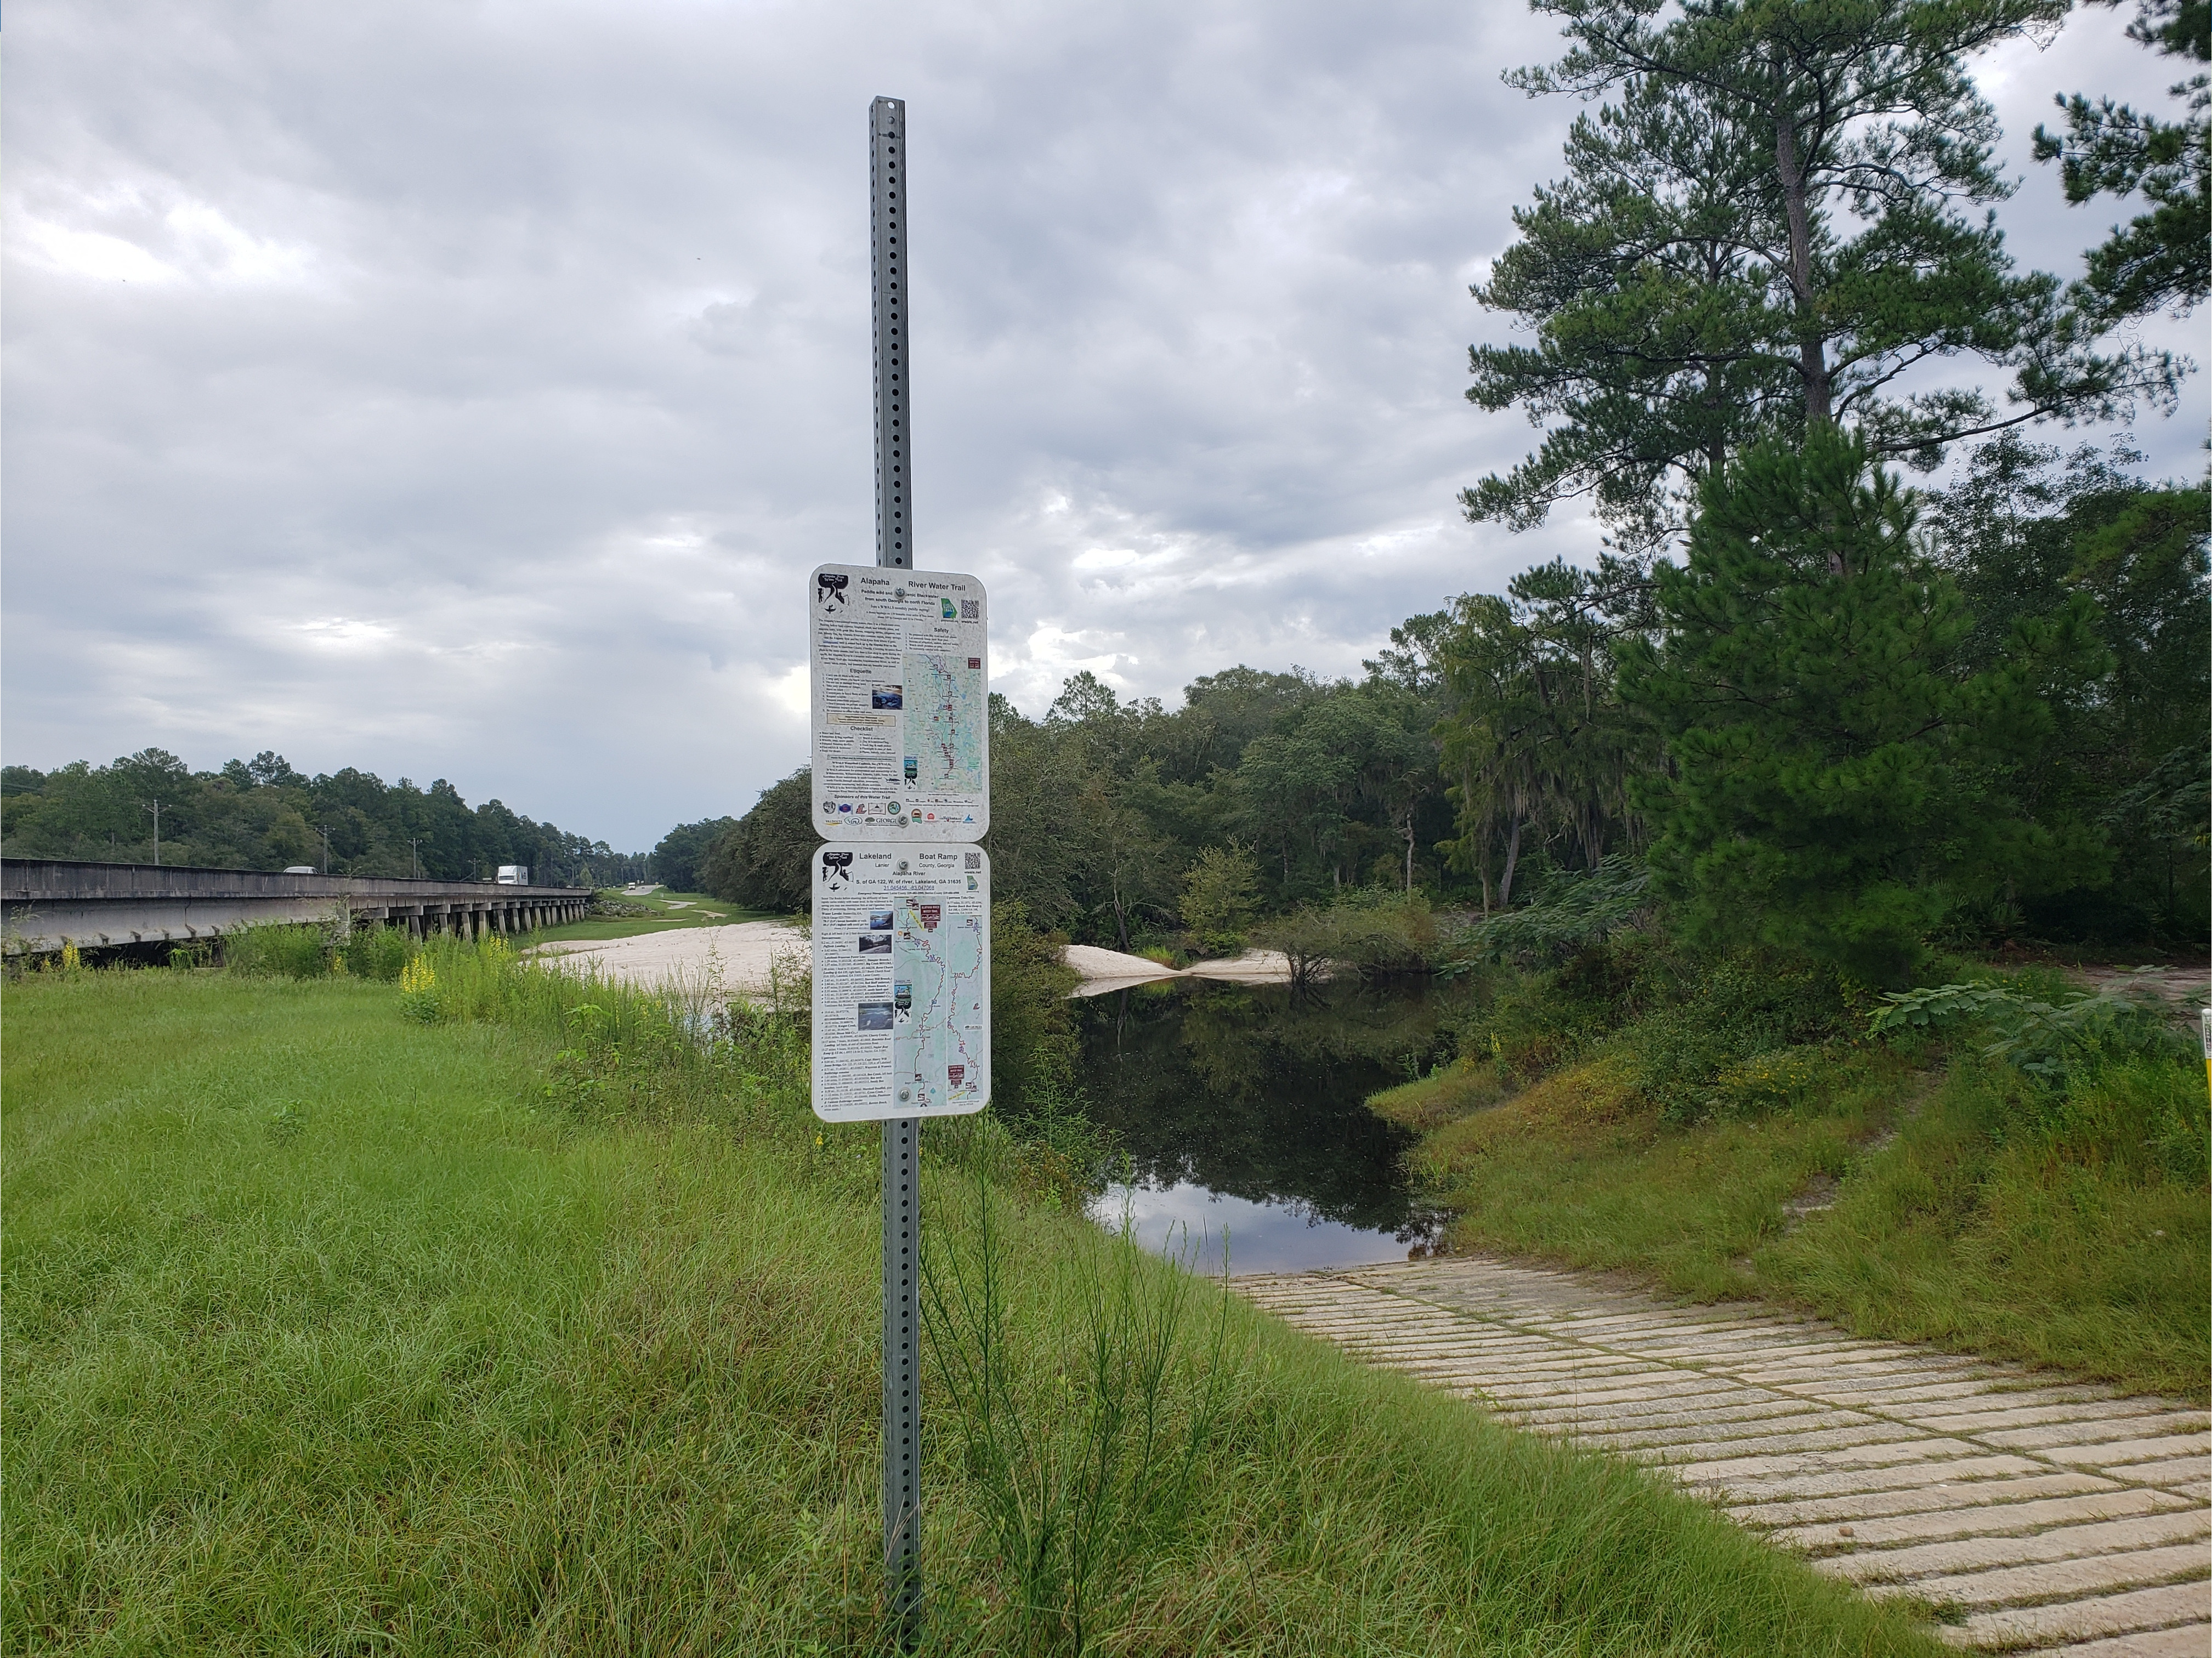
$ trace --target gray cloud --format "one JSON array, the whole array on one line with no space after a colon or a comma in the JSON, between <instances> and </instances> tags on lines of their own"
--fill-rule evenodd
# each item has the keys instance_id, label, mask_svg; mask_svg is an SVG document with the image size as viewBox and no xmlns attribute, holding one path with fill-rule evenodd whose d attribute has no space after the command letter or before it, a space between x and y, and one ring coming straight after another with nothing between
<instances>
[{"instance_id":1,"label":"gray cloud","mask_svg":"<svg viewBox=\"0 0 2212 1658\"><path fill-rule=\"evenodd\" d=\"M302 766L450 776L469 793L634 846L678 820L736 810L804 757L801 574L817 561L872 557L864 117L874 93L909 100L915 234L917 531L921 560L991 582L999 683L1035 712L1077 665L1151 695L1234 661L1349 671L1395 620L1596 537L1571 516L1522 538L1460 522L1454 490L1523 452L1529 429L1462 402L1466 343L1501 332L1465 288L1510 237L1510 209L1554 169L1571 105L1527 101L1498 84L1498 69L1551 55L1549 28L1516 9L1398 0L1365 5L704 4L73 7L33 0L10 18L5 740L9 760L42 765L160 742L201 764L275 745ZM2025 143L2055 90L2156 94L2168 76L2101 10L2071 22L2059 50L2012 47L1985 66L2025 186L2004 217L2022 257L2067 272L2116 211L2068 209ZM2140 429L2162 469L2193 471L2204 401L2197 381L2185 419Z\"/></svg>"}]
</instances>

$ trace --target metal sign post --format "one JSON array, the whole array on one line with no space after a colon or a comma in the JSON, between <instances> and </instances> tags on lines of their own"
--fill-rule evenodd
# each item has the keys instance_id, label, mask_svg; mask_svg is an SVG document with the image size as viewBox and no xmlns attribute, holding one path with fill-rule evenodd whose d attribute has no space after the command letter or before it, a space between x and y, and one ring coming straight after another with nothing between
<instances>
[{"instance_id":1,"label":"metal sign post","mask_svg":"<svg viewBox=\"0 0 2212 1658\"><path fill-rule=\"evenodd\" d=\"M812 1108L827 1123L882 1122L882 1517L888 1621L903 1650L916 1646L923 1621L921 1540L921 1127L924 1117L979 1112L990 1101L990 861L980 841L989 828L988 596L973 574L913 569L903 102L878 97L871 110L878 531L874 567L821 564L807 576L813 780L820 836L813 867Z\"/></svg>"},{"instance_id":2,"label":"metal sign post","mask_svg":"<svg viewBox=\"0 0 2212 1658\"><path fill-rule=\"evenodd\" d=\"M921 1613L921 1511L920 1267L921 1262L920 1116L886 1119L882 1125L883 1305L882 1518L889 1616L908 1645L918 1633ZM910 440L903 100L878 97L870 110L876 438L877 565L911 568Z\"/></svg>"}]
</instances>

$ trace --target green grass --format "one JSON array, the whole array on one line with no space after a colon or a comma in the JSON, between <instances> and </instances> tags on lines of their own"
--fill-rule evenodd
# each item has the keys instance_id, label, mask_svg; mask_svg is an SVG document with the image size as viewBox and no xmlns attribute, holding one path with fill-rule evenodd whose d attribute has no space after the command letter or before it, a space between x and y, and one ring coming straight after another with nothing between
<instances>
[{"instance_id":1,"label":"green grass","mask_svg":"<svg viewBox=\"0 0 2212 1658\"><path fill-rule=\"evenodd\" d=\"M749 1015L713 1056L658 1047L650 1005L449 950L435 956L439 1022L409 1019L392 985L169 972L58 974L9 985L4 1004L4 1575L0 1608L10 1651L94 1653L853 1653L877 1650L878 1222L873 1133L818 1127L804 1108L804 1041L793 1023ZM1941 1650L1896 1611L1865 1604L1632 1468L1498 1428L1465 1404L1361 1368L1231 1299L1217 1412L1182 1498L1103 1539L1086 1625L1094 1651L1167 1654L1923 1654ZM1005 1399L1042 1453L1078 1442L1101 1405L1079 1352L1103 1284L1132 1270L1121 1247L1079 1220L1001 1204ZM1024 1578L1006 1562L999 1479L939 1395L926 1469L933 1652L1067 1650L1065 1607L1021 1604ZM975 1183L1004 1163L1005 1135L985 1121L930 1130L928 1204L941 1260L976 1258ZM1170 1417L1193 1408L1223 1304L1202 1287L1163 1397ZM1139 1298L1163 1294L1169 1268L1135 1264Z\"/></svg>"},{"instance_id":2,"label":"green grass","mask_svg":"<svg viewBox=\"0 0 2212 1658\"><path fill-rule=\"evenodd\" d=\"M2212 1355L2204 1310L2212 1296L2212 1234L2203 1166L2207 1096L2195 1066L2157 1060L2113 1060L2058 1091L1969 1054L1929 1069L1899 1054L1838 1047L1820 1058L1791 1049L1772 1057L1778 1080L1732 1072L1744 1087L1771 1082L1787 1103L1678 1127L1637 1091L1632 1026L1601 1056L1567 1066L1499 1104L1486 1067L1463 1066L1375 1097L1378 1111L1428 1132L1415 1157L1454 1216L1451 1245L1637 1273L1658 1288L1692 1300L1759 1297L1821 1312L1857 1332L2018 1359L2148 1391L2205 1399Z\"/></svg>"},{"instance_id":3,"label":"green grass","mask_svg":"<svg viewBox=\"0 0 2212 1658\"><path fill-rule=\"evenodd\" d=\"M2142 1389L2202 1400L2208 1396L2208 1304L2212 1304L2212 1237L2204 1181L2185 1173L2189 1160L2156 1145L2162 1121L2192 1141L2201 1169L2207 1097L2197 1067L2138 1059L2081 1078L2058 1101L2001 1066L1963 1060L1952 1066L1919 1113L1840 1187L1834 1205L1757 1254L1760 1279L1859 1328L2052 1365Z\"/></svg>"},{"instance_id":4,"label":"green grass","mask_svg":"<svg viewBox=\"0 0 2212 1658\"><path fill-rule=\"evenodd\" d=\"M1842 1091L1822 1109L1673 1130L1601 1062L1567 1068L1510 1100L1434 1127L1415 1154L1425 1177L1452 1208L1451 1246L1543 1257L1580 1268L1636 1270L1670 1293L1702 1300L1750 1296L1759 1291L1753 1252L1784 1227L1784 1205L1818 1175L1841 1176L1850 1169L1856 1146L1887 1125L1896 1090L1886 1076ZM1415 1083L1375 1102L1401 1121L1433 1114L1452 1083L1447 1072L1432 1090Z\"/></svg>"}]
</instances>

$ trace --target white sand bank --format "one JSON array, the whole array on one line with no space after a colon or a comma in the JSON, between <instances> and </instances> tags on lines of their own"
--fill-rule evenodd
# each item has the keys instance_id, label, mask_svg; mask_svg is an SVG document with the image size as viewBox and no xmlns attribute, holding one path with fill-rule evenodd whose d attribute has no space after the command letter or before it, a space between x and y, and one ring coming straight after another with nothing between
<instances>
[{"instance_id":1,"label":"white sand bank","mask_svg":"<svg viewBox=\"0 0 2212 1658\"><path fill-rule=\"evenodd\" d=\"M1187 969L1173 969L1143 957L1089 945L1073 944L1063 947L1062 959L1083 978L1073 994L1079 997L1094 996L1150 982L1194 977L1252 984L1288 983L1291 979L1289 959L1280 952L1254 950L1233 958L1198 963Z\"/></svg>"},{"instance_id":2,"label":"white sand bank","mask_svg":"<svg viewBox=\"0 0 2212 1658\"><path fill-rule=\"evenodd\" d=\"M811 946L800 929L781 921L750 921L709 927L687 927L612 939L560 941L540 945L538 953L588 962L613 978L643 987L699 982L713 972L726 992L755 996L766 993L772 964L780 961L793 975L809 970ZM1150 982L1194 977L1253 984L1288 983L1291 976L1288 959L1278 951L1249 950L1236 958L1200 963L1180 971L1137 956L1077 944L1064 947L1063 958L1082 978L1074 995L1092 996Z\"/></svg>"},{"instance_id":3,"label":"white sand bank","mask_svg":"<svg viewBox=\"0 0 2212 1658\"><path fill-rule=\"evenodd\" d=\"M721 987L732 994L759 995L767 992L772 964L781 961L793 975L810 969L811 944L800 929L781 921L750 921L715 926L680 928L614 939L556 941L538 947L538 953L588 961L610 976L640 987L657 987L676 982L696 983L716 973Z\"/></svg>"}]
</instances>

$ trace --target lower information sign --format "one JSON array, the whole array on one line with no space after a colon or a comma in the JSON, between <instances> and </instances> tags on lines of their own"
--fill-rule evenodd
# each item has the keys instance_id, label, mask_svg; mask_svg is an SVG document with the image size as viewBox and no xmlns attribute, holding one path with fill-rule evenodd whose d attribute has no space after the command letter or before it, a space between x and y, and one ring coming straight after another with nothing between
<instances>
[{"instance_id":1,"label":"lower information sign","mask_svg":"<svg viewBox=\"0 0 2212 1658\"><path fill-rule=\"evenodd\" d=\"M977 847L828 843L815 847L812 888L813 995L812 1096L816 1114L831 1122L966 1114L981 1109L990 1098L989 867L988 855Z\"/></svg>"}]
</instances>

